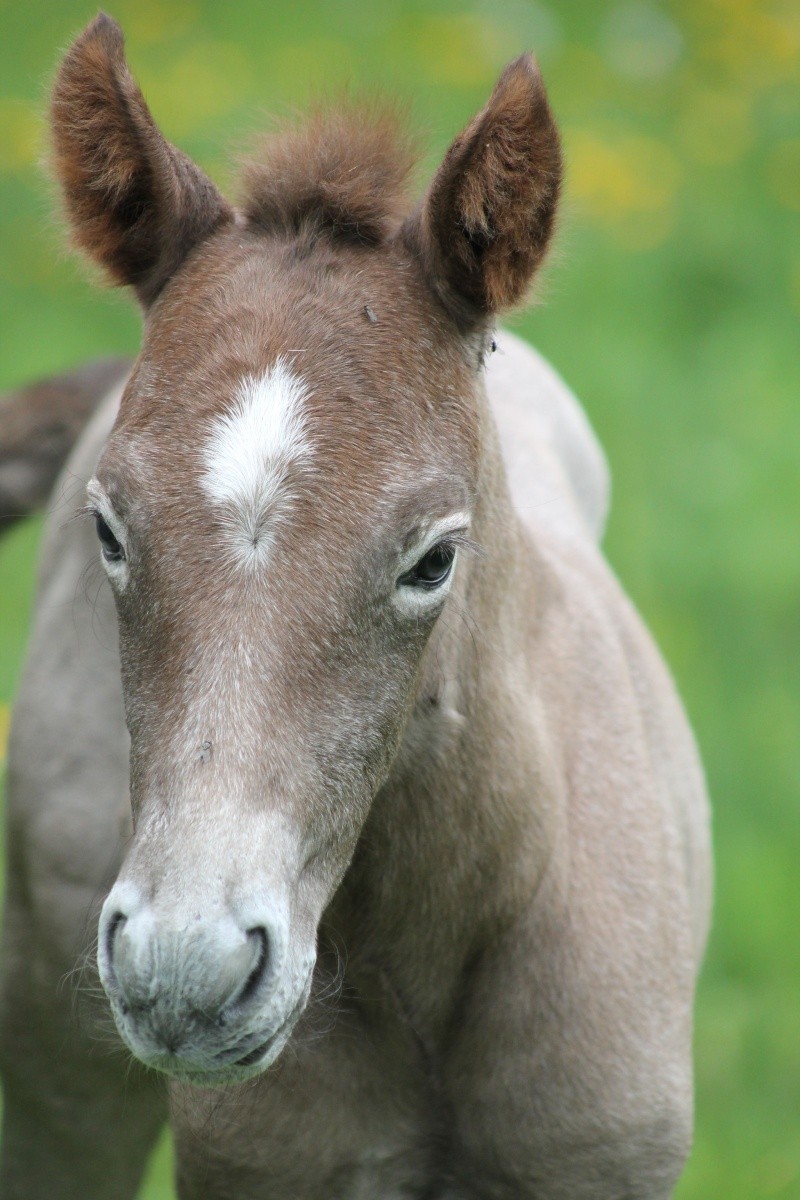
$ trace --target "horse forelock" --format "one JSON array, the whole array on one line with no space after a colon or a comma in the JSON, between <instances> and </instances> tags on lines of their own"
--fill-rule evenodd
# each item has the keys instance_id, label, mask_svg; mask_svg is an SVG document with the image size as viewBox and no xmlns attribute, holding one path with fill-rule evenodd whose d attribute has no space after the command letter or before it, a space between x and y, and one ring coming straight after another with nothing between
<instances>
[{"instance_id":1,"label":"horse forelock","mask_svg":"<svg viewBox=\"0 0 800 1200\"><path fill-rule=\"evenodd\" d=\"M318 107L297 124L274 130L261 138L254 152L243 161L240 178L243 214L253 224L278 233L323 233L357 244L376 245L389 235L409 209L408 181L418 155L401 110L396 106L345 103L331 108Z\"/></svg>"}]
</instances>

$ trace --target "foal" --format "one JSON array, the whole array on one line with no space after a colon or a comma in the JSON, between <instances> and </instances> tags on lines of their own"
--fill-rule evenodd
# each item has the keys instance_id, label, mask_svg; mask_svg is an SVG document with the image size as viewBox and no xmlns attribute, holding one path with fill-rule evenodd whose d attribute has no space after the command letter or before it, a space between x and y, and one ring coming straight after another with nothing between
<instances>
[{"instance_id":1,"label":"foal","mask_svg":"<svg viewBox=\"0 0 800 1200\"><path fill-rule=\"evenodd\" d=\"M709 875L706 800L693 742L665 667L598 550L607 501L604 459L575 400L532 350L493 329L496 316L522 299L550 241L561 175L558 137L535 65L525 56L507 67L486 107L452 145L421 204L409 212L403 191L410 155L388 119L333 112L270 142L245 170L242 205L234 210L199 169L160 135L126 66L119 27L100 15L66 54L51 108L55 162L75 240L115 281L133 288L146 314L142 350L127 381L98 408L66 470L87 479L89 522L49 522L33 639L11 741L2 1033L5 1089L2 1200L131 1198L169 1106L182 1200L654 1200L670 1196L690 1145L692 996L707 926ZM102 1005L75 1023L66 975L79 955L99 895L99 976L130 1060L95 1043ZM75 592L94 534L110 585L94 614ZM90 634L104 614L119 634L119 651Z\"/></svg>"}]
</instances>

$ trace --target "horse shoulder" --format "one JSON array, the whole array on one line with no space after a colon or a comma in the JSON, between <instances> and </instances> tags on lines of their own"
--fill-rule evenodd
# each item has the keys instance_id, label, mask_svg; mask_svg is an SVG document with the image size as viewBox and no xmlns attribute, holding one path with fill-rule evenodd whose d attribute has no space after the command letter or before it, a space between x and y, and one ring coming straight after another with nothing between
<instances>
[{"instance_id":1,"label":"horse shoulder","mask_svg":"<svg viewBox=\"0 0 800 1200\"><path fill-rule=\"evenodd\" d=\"M683 938L684 916L691 937L685 945L687 978L693 977L703 953L708 925L711 883L709 812L705 781L695 742L672 676L644 622L597 547L589 538L565 538L547 517L540 517L532 538L536 603L528 664L539 710L547 714L550 744L563 769L570 866L574 881L583 878L582 891L592 894L591 907L627 906L634 895L638 898L617 928L622 930L629 914L631 945L635 944L648 910L650 929Z\"/></svg>"},{"instance_id":2,"label":"horse shoulder","mask_svg":"<svg viewBox=\"0 0 800 1200\"><path fill-rule=\"evenodd\" d=\"M497 351L487 359L486 378L487 390L500 441L513 502L524 522L545 506L552 521L578 526L598 543L602 537L609 508L610 478L605 455L584 411L570 389L541 355L519 337L502 330L496 337Z\"/></svg>"},{"instance_id":3,"label":"horse shoulder","mask_svg":"<svg viewBox=\"0 0 800 1200\"><path fill-rule=\"evenodd\" d=\"M704 780L695 744L670 674L647 629L605 561L599 546L608 510L610 483L605 455L579 402L546 361L519 337L503 332L487 366L487 390L497 426L513 502L534 546L534 592L554 595L545 639L537 634L533 677L558 679L559 696L546 697L545 711L563 713L563 753L569 753L574 779L582 779L592 798L576 827L584 830L595 812L611 813L628 793L628 805L640 812L644 822L633 851L646 850L659 824L674 845L674 867L684 881L693 915L694 947L699 960L707 931L710 887L709 818ZM632 829L623 826L619 849L624 850ZM603 835L611 845L617 826L612 822ZM596 794L602 780L607 781L601 794Z\"/></svg>"}]
</instances>

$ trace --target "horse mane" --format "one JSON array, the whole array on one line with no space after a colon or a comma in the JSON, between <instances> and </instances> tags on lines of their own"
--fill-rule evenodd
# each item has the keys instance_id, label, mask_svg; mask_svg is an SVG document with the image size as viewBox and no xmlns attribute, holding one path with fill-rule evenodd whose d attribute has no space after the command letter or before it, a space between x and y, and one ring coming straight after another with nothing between
<instances>
[{"instance_id":1,"label":"horse mane","mask_svg":"<svg viewBox=\"0 0 800 1200\"><path fill-rule=\"evenodd\" d=\"M243 161L240 178L243 213L250 222L269 231L291 235L327 233L338 239L365 245L377 245L391 232L408 209L407 181L416 160L415 144L397 107L345 104L337 108L315 108L297 124L268 133L257 144L256 151Z\"/></svg>"}]
</instances>

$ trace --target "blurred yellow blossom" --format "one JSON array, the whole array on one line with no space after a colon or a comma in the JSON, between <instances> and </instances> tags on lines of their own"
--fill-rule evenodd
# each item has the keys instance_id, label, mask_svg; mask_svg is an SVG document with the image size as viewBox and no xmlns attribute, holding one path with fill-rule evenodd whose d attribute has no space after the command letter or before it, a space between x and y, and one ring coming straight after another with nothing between
<instances>
[{"instance_id":1,"label":"blurred yellow blossom","mask_svg":"<svg viewBox=\"0 0 800 1200\"><path fill-rule=\"evenodd\" d=\"M774 85L782 80L796 77L800 50L800 12L795 4L770 3L766 0L712 0L706 7L705 16L712 15L706 35L701 41L702 53L706 60L723 67L744 86L751 85L756 88Z\"/></svg>"},{"instance_id":2,"label":"blurred yellow blossom","mask_svg":"<svg viewBox=\"0 0 800 1200\"><path fill-rule=\"evenodd\" d=\"M800 137L779 142L770 149L767 161L767 175L773 194L780 204L792 210L800 212Z\"/></svg>"},{"instance_id":3,"label":"blurred yellow blossom","mask_svg":"<svg viewBox=\"0 0 800 1200\"><path fill-rule=\"evenodd\" d=\"M192 0L118 0L112 11L122 25L128 38L134 43L153 44L185 34L190 27L198 21L197 9Z\"/></svg>"},{"instance_id":4,"label":"blurred yellow blossom","mask_svg":"<svg viewBox=\"0 0 800 1200\"><path fill-rule=\"evenodd\" d=\"M10 711L8 705L0 705L0 764L4 763L6 758L9 728L10 724Z\"/></svg>"},{"instance_id":5,"label":"blurred yellow blossom","mask_svg":"<svg viewBox=\"0 0 800 1200\"><path fill-rule=\"evenodd\" d=\"M611 232L620 243L630 250L648 249L665 240L673 226L682 174L680 163L667 146L653 138L611 129L601 132L585 129L573 129L566 132L568 193L586 213Z\"/></svg>"},{"instance_id":6,"label":"blurred yellow blossom","mask_svg":"<svg viewBox=\"0 0 800 1200\"><path fill-rule=\"evenodd\" d=\"M416 34L416 51L421 65L430 79L457 86L485 86L495 71L508 58L522 51L526 46L511 47L502 24L475 13L426 16L419 24Z\"/></svg>"},{"instance_id":7,"label":"blurred yellow blossom","mask_svg":"<svg viewBox=\"0 0 800 1200\"><path fill-rule=\"evenodd\" d=\"M237 44L220 41L204 41L191 44L179 55L171 56L168 70L155 71L147 63L140 68L139 74L146 99L173 139L198 132L209 118L226 114L247 98L253 72L247 52Z\"/></svg>"},{"instance_id":8,"label":"blurred yellow blossom","mask_svg":"<svg viewBox=\"0 0 800 1200\"><path fill-rule=\"evenodd\" d=\"M756 133L748 96L740 91L712 89L701 87L687 90L684 108L678 119L677 134L682 148L691 159L704 164L725 165L738 161L752 146Z\"/></svg>"},{"instance_id":9,"label":"blurred yellow blossom","mask_svg":"<svg viewBox=\"0 0 800 1200\"><path fill-rule=\"evenodd\" d=\"M40 121L34 107L25 101L9 97L0 97L0 172L12 173L35 164L40 153L42 141L42 133Z\"/></svg>"}]
</instances>

